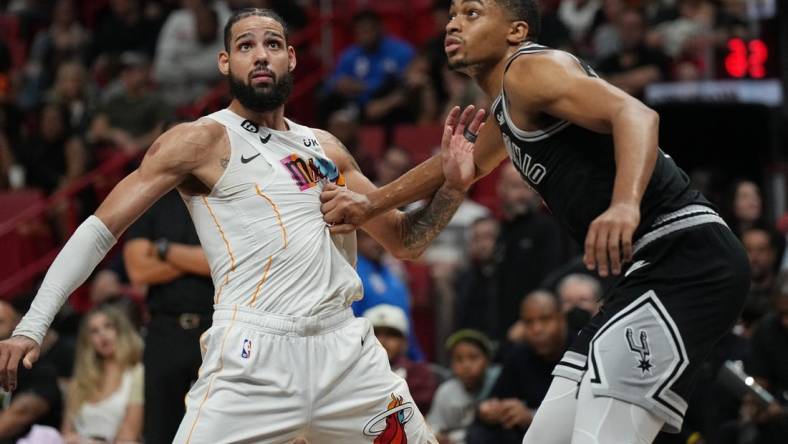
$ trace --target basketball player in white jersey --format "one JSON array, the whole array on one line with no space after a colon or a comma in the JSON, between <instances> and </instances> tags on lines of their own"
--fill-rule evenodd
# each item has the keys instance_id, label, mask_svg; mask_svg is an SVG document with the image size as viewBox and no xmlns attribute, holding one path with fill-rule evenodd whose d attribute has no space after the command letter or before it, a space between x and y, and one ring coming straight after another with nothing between
<instances>
[{"instance_id":1,"label":"basketball player in white jersey","mask_svg":"<svg viewBox=\"0 0 788 444\"><path fill-rule=\"evenodd\" d=\"M219 69L229 80L234 98L229 108L166 132L151 146L139 168L119 183L97 210L76 231L51 266L30 309L10 339L0 342L0 386L13 390L20 359L28 369L38 357L41 341L52 319L72 291L82 284L124 231L140 215L170 189L177 188L186 203L208 259L216 289L214 323L201 339L203 362L198 379L186 397L187 411L174 441L178 443L285 443L301 437L313 443L417 443L436 442L411 398L406 383L390 370L386 353L377 341L367 320L353 318L349 305L362 296L362 286L354 268L354 237L332 240L320 210L320 192L327 187L344 186L363 194L374 189L339 141L326 132L307 128L284 118L284 105L291 88L296 59L281 18L266 9L246 9L233 14L225 29L225 48L218 58ZM450 219L474 177L473 140L483 121L483 112L467 108L461 116L456 108L447 119L442 145L444 182L426 207L413 213L387 212L362 227L398 257L417 257Z\"/></svg>"}]
</instances>

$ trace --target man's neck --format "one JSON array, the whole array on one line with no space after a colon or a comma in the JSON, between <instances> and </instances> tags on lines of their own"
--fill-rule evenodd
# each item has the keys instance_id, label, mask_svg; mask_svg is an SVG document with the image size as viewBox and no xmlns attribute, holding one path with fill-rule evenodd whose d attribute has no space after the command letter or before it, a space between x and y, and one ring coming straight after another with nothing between
<instances>
[{"instance_id":1,"label":"man's neck","mask_svg":"<svg viewBox=\"0 0 788 444\"><path fill-rule=\"evenodd\" d=\"M242 117L263 127L279 131L287 131L289 128L284 117L284 105L283 105L272 111L264 112L255 112L244 107L239 101L234 99L229 106L228 109Z\"/></svg>"},{"instance_id":2,"label":"man's neck","mask_svg":"<svg viewBox=\"0 0 788 444\"><path fill-rule=\"evenodd\" d=\"M490 99L494 98L498 96L502 90L503 82L504 69L508 60L521 46L511 46L500 60L492 66L486 69L479 67L473 67L469 68L470 75Z\"/></svg>"}]
</instances>

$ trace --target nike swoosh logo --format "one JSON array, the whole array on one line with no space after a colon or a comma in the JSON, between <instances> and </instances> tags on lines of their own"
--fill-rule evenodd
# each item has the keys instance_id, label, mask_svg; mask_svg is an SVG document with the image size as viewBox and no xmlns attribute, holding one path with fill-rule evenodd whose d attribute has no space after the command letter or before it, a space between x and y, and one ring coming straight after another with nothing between
<instances>
[{"instance_id":1,"label":"nike swoosh logo","mask_svg":"<svg viewBox=\"0 0 788 444\"><path fill-rule=\"evenodd\" d=\"M247 158L242 155L241 158L241 162L244 164L248 163L260 155L260 153L258 153L253 156Z\"/></svg>"},{"instance_id":2,"label":"nike swoosh logo","mask_svg":"<svg viewBox=\"0 0 788 444\"><path fill-rule=\"evenodd\" d=\"M634 262L626 272L625 271L624 277L628 276L633 272L650 264L649 263L649 262L641 260Z\"/></svg>"},{"instance_id":3,"label":"nike swoosh logo","mask_svg":"<svg viewBox=\"0 0 788 444\"><path fill-rule=\"evenodd\" d=\"M259 136L260 141L264 144L265 144L269 141L271 137L271 133L270 133L265 137Z\"/></svg>"}]
</instances>

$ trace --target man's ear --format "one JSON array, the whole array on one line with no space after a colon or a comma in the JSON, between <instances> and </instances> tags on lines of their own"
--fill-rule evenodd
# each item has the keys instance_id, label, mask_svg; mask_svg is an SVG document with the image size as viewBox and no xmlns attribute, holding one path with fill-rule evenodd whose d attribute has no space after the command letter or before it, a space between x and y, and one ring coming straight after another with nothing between
<instances>
[{"instance_id":1,"label":"man's ear","mask_svg":"<svg viewBox=\"0 0 788 444\"><path fill-rule=\"evenodd\" d=\"M294 70L297 64L297 62L295 50L292 46L288 46L288 57L289 61L288 64L288 68L289 72L295 71Z\"/></svg>"},{"instance_id":2,"label":"man's ear","mask_svg":"<svg viewBox=\"0 0 788 444\"><path fill-rule=\"evenodd\" d=\"M507 36L507 42L511 45L519 45L523 43L527 40L530 29L526 21L516 21L512 23L509 32Z\"/></svg>"},{"instance_id":3,"label":"man's ear","mask_svg":"<svg viewBox=\"0 0 788 444\"><path fill-rule=\"evenodd\" d=\"M218 56L218 60L217 63L219 71L225 76L229 75L229 54L225 51L221 51Z\"/></svg>"}]
</instances>

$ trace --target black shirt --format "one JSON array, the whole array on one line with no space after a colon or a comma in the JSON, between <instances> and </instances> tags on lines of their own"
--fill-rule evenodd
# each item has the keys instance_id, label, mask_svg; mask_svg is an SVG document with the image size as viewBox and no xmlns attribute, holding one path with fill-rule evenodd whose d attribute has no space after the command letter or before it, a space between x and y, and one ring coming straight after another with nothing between
<instances>
[{"instance_id":1,"label":"black shirt","mask_svg":"<svg viewBox=\"0 0 788 444\"><path fill-rule=\"evenodd\" d=\"M62 397L57 381L57 374L55 370L46 360L42 359L29 370L20 364L18 371L17 388L12 394L10 400L3 395L2 406L0 406L4 411L13 402L14 398L26 393L35 395L44 400L50 406L44 416L35 421L34 424L49 426L59 430L61 425L62 409ZM28 434L33 423L11 439L0 440L0 444L17 442L16 440Z\"/></svg>"},{"instance_id":2,"label":"black shirt","mask_svg":"<svg viewBox=\"0 0 788 444\"><path fill-rule=\"evenodd\" d=\"M536 212L531 212L502 223L497 248L499 287L498 321L496 339L504 340L509 327L519 318L521 302L527 294L537 289L548 274L565 262L563 239L560 226L552 216Z\"/></svg>"},{"instance_id":3,"label":"black shirt","mask_svg":"<svg viewBox=\"0 0 788 444\"><path fill-rule=\"evenodd\" d=\"M752 350L750 358L746 366L746 372L752 376L767 379L770 385L770 392L774 393L783 403L787 400L781 395L788 390L788 331L782 326L780 317L772 313L762 319L752 339Z\"/></svg>"},{"instance_id":4,"label":"black shirt","mask_svg":"<svg viewBox=\"0 0 788 444\"><path fill-rule=\"evenodd\" d=\"M552 379L552 370L559 361L562 354L554 361L547 361L526 344L517 344L510 349L504 358L500 375L489 397L501 399L512 398L520 399L531 409L536 409L541 403L546 394Z\"/></svg>"},{"instance_id":5,"label":"black shirt","mask_svg":"<svg viewBox=\"0 0 788 444\"><path fill-rule=\"evenodd\" d=\"M525 132L516 128L509 117L504 105L506 100L503 94L492 105L493 114L502 132L504 143L514 163L524 180L540 194L553 214L580 245L584 244L587 231L592 221L610 206L616 170L613 138L611 134L596 133L567 121L555 120L540 131ZM699 192L691 188L688 176L665 154L660 149L651 178L640 204L641 222L635 233L633 241L639 239L651 226L658 216L677 210L690 204L711 205ZM525 54L546 51L552 49L538 45L528 45L521 48L511 57L507 68L514 59ZM589 76L597 77L593 70L585 63L578 61Z\"/></svg>"},{"instance_id":6,"label":"black shirt","mask_svg":"<svg viewBox=\"0 0 788 444\"><path fill-rule=\"evenodd\" d=\"M165 238L171 242L198 246L200 242L189 214L182 200L177 191L171 191L154 204L128 231L126 239L144 238L154 242L161 238ZM209 315L212 311L214 288L210 278L201 276L186 274L170 282L151 286L148 291L147 301L152 314L162 314L177 315L183 313L197 313Z\"/></svg>"}]
</instances>

